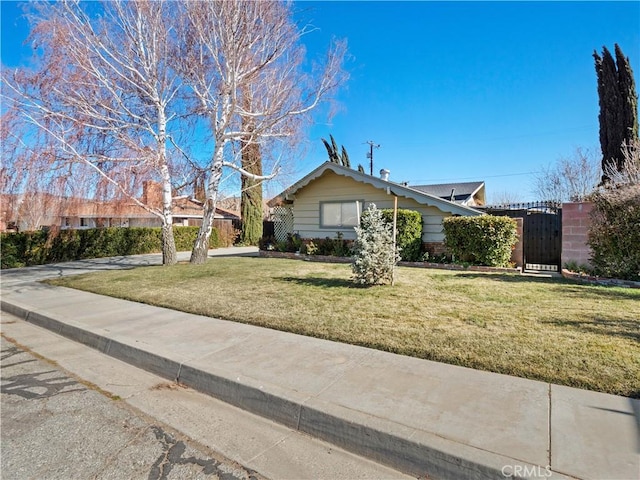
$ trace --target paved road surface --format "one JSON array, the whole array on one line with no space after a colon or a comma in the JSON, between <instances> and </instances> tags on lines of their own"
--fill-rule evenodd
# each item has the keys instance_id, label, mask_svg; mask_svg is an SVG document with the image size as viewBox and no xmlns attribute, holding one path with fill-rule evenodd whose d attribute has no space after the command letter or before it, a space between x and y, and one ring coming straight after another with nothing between
<instances>
[{"instance_id":1,"label":"paved road surface","mask_svg":"<svg viewBox=\"0 0 640 480\"><path fill-rule=\"evenodd\" d=\"M134 410L125 403L109 397L89 384L84 384L53 364L40 359L2 338L1 357L2 458L1 463L2 478L6 480L31 478L66 479L111 479L136 478L153 480L168 479L212 479L233 480L262 479L260 475L182 437L160 423Z\"/></svg>"}]
</instances>

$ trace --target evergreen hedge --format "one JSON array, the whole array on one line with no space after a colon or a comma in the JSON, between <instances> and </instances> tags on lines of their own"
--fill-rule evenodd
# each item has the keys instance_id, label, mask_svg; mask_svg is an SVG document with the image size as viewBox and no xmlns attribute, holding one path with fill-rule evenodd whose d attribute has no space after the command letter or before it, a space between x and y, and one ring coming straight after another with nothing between
<instances>
[{"instance_id":1,"label":"evergreen hedge","mask_svg":"<svg viewBox=\"0 0 640 480\"><path fill-rule=\"evenodd\" d=\"M161 252L161 229L157 227L135 227L127 228L113 227L109 228L93 229L4 233L0 234L0 263L2 269L103 257L131 255ZM188 251L192 249L198 232L198 227L173 227L177 251ZM218 229L214 228L210 238L210 248L229 246L228 239L222 239Z\"/></svg>"},{"instance_id":2,"label":"evergreen hedge","mask_svg":"<svg viewBox=\"0 0 640 480\"><path fill-rule=\"evenodd\" d=\"M590 261L594 268L596 274L611 278L617 278L625 280L640 280L640 185L633 185L595 193L592 198L594 206L591 212L591 223L588 236L588 243L592 252Z\"/></svg>"},{"instance_id":3,"label":"evergreen hedge","mask_svg":"<svg viewBox=\"0 0 640 480\"><path fill-rule=\"evenodd\" d=\"M455 262L496 267L505 267L509 266L512 251L517 241L517 224L515 220L510 218L501 216L484 215L475 217L449 217L444 220L445 245Z\"/></svg>"},{"instance_id":4,"label":"evergreen hedge","mask_svg":"<svg viewBox=\"0 0 640 480\"><path fill-rule=\"evenodd\" d=\"M421 214L416 211L404 209L398 209L396 226L397 230L397 234L396 238L397 246L400 250L401 259L404 261L420 261L422 254L422 235L423 231L422 218ZM383 218L389 225L393 224L394 209L382 209L382 214Z\"/></svg>"}]
</instances>

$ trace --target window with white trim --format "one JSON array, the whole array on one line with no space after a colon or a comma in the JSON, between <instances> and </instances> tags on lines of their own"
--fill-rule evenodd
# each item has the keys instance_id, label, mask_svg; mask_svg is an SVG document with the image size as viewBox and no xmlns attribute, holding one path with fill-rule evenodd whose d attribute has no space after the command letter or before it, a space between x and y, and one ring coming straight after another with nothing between
<instances>
[{"instance_id":1,"label":"window with white trim","mask_svg":"<svg viewBox=\"0 0 640 480\"><path fill-rule=\"evenodd\" d=\"M320 202L320 228L326 228L353 227L359 226L360 218L363 209L364 201L359 199L358 201L326 202Z\"/></svg>"}]
</instances>

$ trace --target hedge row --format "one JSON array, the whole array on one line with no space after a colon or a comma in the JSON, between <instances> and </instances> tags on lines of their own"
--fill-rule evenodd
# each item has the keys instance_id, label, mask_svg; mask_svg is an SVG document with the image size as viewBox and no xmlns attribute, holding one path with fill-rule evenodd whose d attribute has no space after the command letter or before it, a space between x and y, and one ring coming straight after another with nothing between
<instances>
[{"instance_id":1,"label":"hedge row","mask_svg":"<svg viewBox=\"0 0 640 480\"><path fill-rule=\"evenodd\" d=\"M15 233L4 233L0 235L1 250L0 261L2 269L103 257L131 255L161 252L161 228L141 227L124 228L114 227L97 229L25 232ZM177 251L188 251L192 249L199 227L174 227L174 235ZM229 246L228 239L222 239L218 229L214 228L210 240L210 248Z\"/></svg>"},{"instance_id":2,"label":"hedge row","mask_svg":"<svg viewBox=\"0 0 640 480\"><path fill-rule=\"evenodd\" d=\"M480 265L496 267L508 267L513 249L517 241L517 222L509 217L485 215L476 217L449 217L444 220L445 244L448 251L453 257L456 263L468 263L472 265Z\"/></svg>"}]
</instances>

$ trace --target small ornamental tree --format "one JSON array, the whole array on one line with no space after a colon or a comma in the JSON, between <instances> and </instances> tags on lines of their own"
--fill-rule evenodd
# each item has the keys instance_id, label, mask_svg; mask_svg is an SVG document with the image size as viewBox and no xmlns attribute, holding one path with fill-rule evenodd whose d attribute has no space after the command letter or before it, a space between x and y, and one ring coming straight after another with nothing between
<instances>
[{"instance_id":1,"label":"small ornamental tree","mask_svg":"<svg viewBox=\"0 0 640 480\"><path fill-rule=\"evenodd\" d=\"M354 243L354 253L352 260L353 281L360 285L384 285L392 282L394 268L400 257L398 248L394 246L392 227L384 220L382 211L378 210L374 204L370 204L367 210L363 213L360 227L355 228L357 237Z\"/></svg>"}]
</instances>

